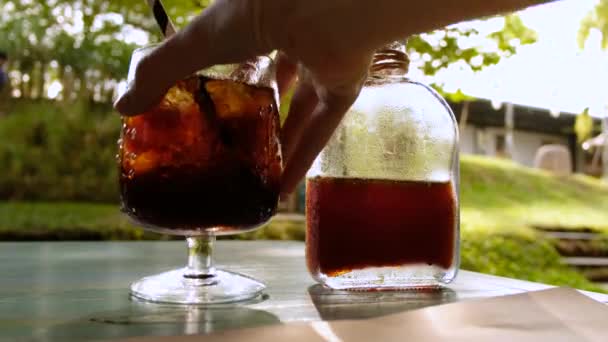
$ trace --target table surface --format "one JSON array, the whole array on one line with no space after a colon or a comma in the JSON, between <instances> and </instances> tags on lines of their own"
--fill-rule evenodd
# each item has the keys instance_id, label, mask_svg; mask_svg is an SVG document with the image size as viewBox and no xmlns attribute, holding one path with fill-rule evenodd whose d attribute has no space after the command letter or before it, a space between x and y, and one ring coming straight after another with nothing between
<instances>
[{"instance_id":1,"label":"table surface","mask_svg":"<svg viewBox=\"0 0 608 342\"><path fill-rule=\"evenodd\" d=\"M186 252L184 242L83 242L39 243L0 243L0 340L71 341L112 339L146 335L153 336L184 334L201 334L220 330L301 321L368 318L443 303L544 289L551 286L464 271L460 272L456 281L441 291L421 293L411 292L386 292L358 293L328 290L314 283L306 272L304 257L304 244L297 242L262 241L219 241L216 250L217 264L231 270L248 274L265 282L268 286L264 298L240 305L227 305L211 308L154 304L130 299L128 289L129 283L145 276L184 266ZM597 300L608 303L608 295L585 293Z\"/></svg>"}]
</instances>

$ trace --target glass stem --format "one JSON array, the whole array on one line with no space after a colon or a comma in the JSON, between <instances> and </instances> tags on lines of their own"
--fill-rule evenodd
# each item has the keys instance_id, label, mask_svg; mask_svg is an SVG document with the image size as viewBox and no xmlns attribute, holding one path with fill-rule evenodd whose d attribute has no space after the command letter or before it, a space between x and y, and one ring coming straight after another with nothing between
<instances>
[{"instance_id":1,"label":"glass stem","mask_svg":"<svg viewBox=\"0 0 608 342\"><path fill-rule=\"evenodd\" d=\"M186 238L188 250L188 262L184 276L187 280L191 280L195 282L193 285L198 285L202 286L207 285L212 285L216 283L214 278L216 274L216 270L213 264L212 256L214 243L216 239L214 235L204 235L202 236L190 237Z\"/></svg>"}]
</instances>

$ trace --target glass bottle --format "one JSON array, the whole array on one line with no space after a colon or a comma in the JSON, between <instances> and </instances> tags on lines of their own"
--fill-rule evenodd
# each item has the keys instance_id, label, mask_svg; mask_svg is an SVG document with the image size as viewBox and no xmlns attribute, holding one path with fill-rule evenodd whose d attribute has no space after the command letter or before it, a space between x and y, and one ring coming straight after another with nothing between
<instances>
[{"instance_id":1,"label":"glass bottle","mask_svg":"<svg viewBox=\"0 0 608 342\"><path fill-rule=\"evenodd\" d=\"M359 97L346 115L330 141L314 162L307 175L306 215L307 219L306 253L308 269L315 280L333 289L397 289L417 287L433 287L449 283L455 278L459 263L459 178L458 127L454 115L445 100L428 86L411 80L406 76L409 64L404 42L398 41L387 45L376 52L365 84Z\"/></svg>"}]
</instances>

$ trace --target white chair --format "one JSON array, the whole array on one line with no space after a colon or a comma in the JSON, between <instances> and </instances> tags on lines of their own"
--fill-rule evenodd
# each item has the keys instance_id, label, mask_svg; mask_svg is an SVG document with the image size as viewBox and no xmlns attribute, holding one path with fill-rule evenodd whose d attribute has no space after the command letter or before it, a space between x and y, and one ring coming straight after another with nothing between
<instances>
[{"instance_id":1,"label":"white chair","mask_svg":"<svg viewBox=\"0 0 608 342\"><path fill-rule=\"evenodd\" d=\"M570 152L566 146L558 144L543 145L537 150L534 161L534 167L540 169L548 171L559 176L566 176L572 174L572 158Z\"/></svg>"}]
</instances>

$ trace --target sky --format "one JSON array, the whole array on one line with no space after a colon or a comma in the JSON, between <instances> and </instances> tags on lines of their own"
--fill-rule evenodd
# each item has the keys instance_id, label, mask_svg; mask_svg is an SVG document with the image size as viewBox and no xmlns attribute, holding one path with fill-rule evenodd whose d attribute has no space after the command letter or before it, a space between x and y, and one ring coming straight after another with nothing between
<instances>
[{"instance_id":1,"label":"sky","mask_svg":"<svg viewBox=\"0 0 608 342\"><path fill-rule=\"evenodd\" d=\"M432 77L417 75L427 82L443 83L446 91L453 92L460 88L466 94L499 102L508 102L550 109L556 114L560 112L581 113L585 107L590 107L590 114L597 116L608 115L608 52L600 50L600 34L594 31L584 50L580 49L577 42L577 33L581 20L596 4L598 0L565 0L531 8L521 12L520 16L526 25L538 32L538 41L534 44L520 47L517 54L479 72L474 72L467 68L455 66L443 71ZM474 24L481 31L502 28L502 21L498 19Z\"/></svg>"}]
</instances>

